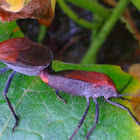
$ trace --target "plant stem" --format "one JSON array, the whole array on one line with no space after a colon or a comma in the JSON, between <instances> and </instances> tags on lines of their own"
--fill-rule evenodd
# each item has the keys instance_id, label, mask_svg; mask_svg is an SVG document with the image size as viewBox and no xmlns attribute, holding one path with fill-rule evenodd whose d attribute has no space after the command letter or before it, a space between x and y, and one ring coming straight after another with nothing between
<instances>
[{"instance_id":1,"label":"plant stem","mask_svg":"<svg viewBox=\"0 0 140 140\"><path fill-rule=\"evenodd\" d=\"M74 20L74 22L86 28L91 29L95 28L95 26L98 26L96 24L89 22L88 21L81 18L75 13L70 9L64 1L65 0L57 0L57 2L63 11L73 20Z\"/></svg>"},{"instance_id":2,"label":"plant stem","mask_svg":"<svg viewBox=\"0 0 140 140\"><path fill-rule=\"evenodd\" d=\"M67 0L67 1L76 5L82 8L89 10L90 12L98 14L99 16L105 19L107 19L110 14L110 11L107 9L106 9L102 6L96 2L95 1L83 0Z\"/></svg>"},{"instance_id":3,"label":"plant stem","mask_svg":"<svg viewBox=\"0 0 140 140\"><path fill-rule=\"evenodd\" d=\"M40 25L40 30L38 38L38 44L41 44L42 46L42 43L45 37L45 35L47 31L47 27L43 25Z\"/></svg>"},{"instance_id":4,"label":"plant stem","mask_svg":"<svg viewBox=\"0 0 140 140\"><path fill-rule=\"evenodd\" d=\"M85 56L82 61L83 64L92 63L96 63L96 57L102 45L110 32L115 24L118 20L121 15L127 6L130 1L131 0L120 0L117 5L110 17L99 32L96 36L92 41L90 46Z\"/></svg>"}]
</instances>

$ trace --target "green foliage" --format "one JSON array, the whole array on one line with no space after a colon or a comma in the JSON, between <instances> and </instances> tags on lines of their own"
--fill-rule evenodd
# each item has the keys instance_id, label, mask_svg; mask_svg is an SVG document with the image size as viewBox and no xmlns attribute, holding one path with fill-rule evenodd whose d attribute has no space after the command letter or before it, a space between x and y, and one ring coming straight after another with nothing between
<instances>
[{"instance_id":1,"label":"green foliage","mask_svg":"<svg viewBox=\"0 0 140 140\"><path fill-rule=\"evenodd\" d=\"M85 0L87 1L83 0L66 0L69 2L78 6L79 7L83 8L90 11L90 12L95 13L102 17L102 18L106 18L105 19L109 16L109 10L106 9L95 0Z\"/></svg>"},{"instance_id":2,"label":"green foliage","mask_svg":"<svg viewBox=\"0 0 140 140\"><path fill-rule=\"evenodd\" d=\"M140 10L140 0L131 0L134 5Z\"/></svg>"},{"instance_id":3,"label":"green foliage","mask_svg":"<svg viewBox=\"0 0 140 140\"><path fill-rule=\"evenodd\" d=\"M4 23L0 22L0 42L1 42L8 39L16 37L23 37L24 36L22 32L20 30L15 21L14 22L6 23ZM15 31L14 33L14 29L17 29L16 33Z\"/></svg>"},{"instance_id":4,"label":"green foliage","mask_svg":"<svg viewBox=\"0 0 140 140\"><path fill-rule=\"evenodd\" d=\"M14 133L11 132L13 126L15 122L3 97L2 94L0 96L0 139L3 140L39 140L65 140L69 138L73 132L77 125L85 109L86 105L86 99L83 97L78 97L69 95L65 93L60 93L63 98L67 100L67 104L65 104L57 98L55 94L54 95L55 90L49 87L44 83L43 83L39 77L31 77L20 74L17 74L14 78L11 86L9 90L8 95L12 103L15 108L16 112L20 119L19 125L16 129ZM90 138L91 139L101 140L102 139L106 140L131 139L138 140L139 136L138 130L140 129L137 125L132 119L127 112L118 108L108 104L104 100L98 99L100 107L100 112L99 123ZM136 91L136 87L139 86L139 82L128 74L122 71L119 66L103 65L80 65L64 63L57 61L53 61L53 68L57 71L69 69L75 69L89 71L97 71L102 72L108 74L112 78L115 83L118 90L120 90L125 86L127 87L125 92ZM92 126L94 121L95 106L91 99L90 109L86 119L83 125L80 130L75 137L75 139L84 140L86 134ZM1 83L0 81L1 92L2 93L3 88L8 77L11 71L4 74L0 75ZM130 107L130 104L125 101L121 102ZM120 102L120 99L114 99L115 101ZM3 67L3 64L0 65Z\"/></svg>"},{"instance_id":5,"label":"green foliage","mask_svg":"<svg viewBox=\"0 0 140 140\"><path fill-rule=\"evenodd\" d=\"M61 8L75 23L79 24L79 25L89 29L92 29L92 34L94 34L94 37L91 38L91 43L87 52L84 57L82 61L83 64L91 64L96 63L96 57L102 45L113 28L116 23L120 18L123 12L127 6L129 4L130 0L120 0L115 8L110 12L110 10L108 9L106 9L102 6L95 0L57 0L58 3ZM65 1L67 1L76 5L82 8L84 8L90 11L95 15L96 15L93 21L93 23L86 20L82 19L68 7ZM96 21L96 17L98 17L97 19ZM96 32L96 36L95 34Z\"/></svg>"}]
</instances>

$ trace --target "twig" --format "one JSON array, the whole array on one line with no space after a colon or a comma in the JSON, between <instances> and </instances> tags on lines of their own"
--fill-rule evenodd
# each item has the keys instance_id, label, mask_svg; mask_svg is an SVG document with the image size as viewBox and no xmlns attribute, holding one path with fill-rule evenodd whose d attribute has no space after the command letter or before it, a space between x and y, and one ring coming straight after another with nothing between
<instances>
[{"instance_id":1,"label":"twig","mask_svg":"<svg viewBox=\"0 0 140 140\"><path fill-rule=\"evenodd\" d=\"M117 3L119 4L114 8L113 12L110 17L106 22L100 31L96 36L94 40L92 40L91 44L85 56L82 61L83 64L92 63L96 63L96 57L102 45L110 32L115 24L118 20L120 16L123 12L127 6L130 1L131 0L121 0Z\"/></svg>"},{"instance_id":2,"label":"twig","mask_svg":"<svg viewBox=\"0 0 140 140\"><path fill-rule=\"evenodd\" d=\"M61 49L61 52L60 50L59 55L62 55L64 52L65 51L74 43L79 39L79 36L76 36L69 41L69 42L64 45L63 49Z\"/></svg>"},{"instance_id":3,"label":"twig","mask_svg":"<svg viewBox=\"0 0 140 140\"><path fill-rule=\"evenodd\" d=\"M135 37L139 42L140 44L140 33L137 29L134 23L133 18L131 15L130 10L127 8L124 12L125 19L127 23L125 24L129 24L129 25L131 29L130 29L132 33L133 33ZM115 0L105 0L103 1L110 5L114 7L118 4L117 3Z\"/></svg>"},{"instance_id":4,"label":"twig","mask_svg":"<svg viewBox=\"0 0 140 140\"><path fill-rule=\"evenodd\" d=\"M65 0L57 0L57 2L63 11L73 20L74 20L74 22L86 28L92 29L98 25L90 22L88 22L88 21L83 19L77 15L74 11L70 9L64 1Z\"/></svg>"},{"instance_id":5,"label":"twig","mask_svg":"<svg viewBox=\"0 0 140 140\"><path fill-rule=\"evenodd\" d=\"M92 0L91 1L87 0L67 0L68 2L73 3L73 4L85 9L86 9L95 14L96 12L96 14L104 19L107 19L110 14L110 11L102 6L97 2Z\"/></svg>"},{"instance_id":6,"label":"twig","mask_svg":"<svg viewBox=\"0 0 140 140\"><path fill-rule=\"evenodd\" d=\"M43 25L40 25L40 30L38 38L38 44L41 44L42 46L42 43L45 37L45 35L47 31L47 27Z\"/></svg>"}]
</instances>

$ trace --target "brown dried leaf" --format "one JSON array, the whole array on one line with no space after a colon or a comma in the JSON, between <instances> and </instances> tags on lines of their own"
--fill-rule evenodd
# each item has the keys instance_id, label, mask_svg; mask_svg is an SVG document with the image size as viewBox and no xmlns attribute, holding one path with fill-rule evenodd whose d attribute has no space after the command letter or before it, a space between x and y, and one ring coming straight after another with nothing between
<instances>
[{"instance_id":1,"label":"brown dried leaf","mask_svg":"<svg viewBox=\"0 0 140 140\"><path fill-rule=\"evenodd\" d=\"M12 12L18 12L24 8L28 3L32 1L33 0L17 0L19 1L15 0L1 0L0 3L0 7L7 11Z\"/></svg>"},{"instance_id":2,"label":"brown dried leaf","mask_svg":"<svg viewBox=\"0 0 140 140\"><path fill-rule=\"evenodd\" d=\"M139 121L140 121L140 97L139 96L135 96L131 98L130 102L134 110L136 116Z\"/></svg>"},{"instance_id":3,"label":"brown dried leaf","mask_svg":"<svg viewBox=\"0 0 140 140\"><path fill-rule=\"evenodd\" d=\"M54 16L54 10L55 0L32 0L30 3L29 0L25 0L29 2L26 6L24 4L23 9L19 10L18 8L17 12L13 11L7 11L8 8L4 8L6 9L3 8L8 6L8 4L4 3L5 0L2 0L0 3L0 20L3 22L8 22L13 21L18 19L33 18L37 19L48 20L49 22L49 23L53 20ZM24 0L20 0L22 1ZM5 4L5 6L3 5Z\"/></svg>"},{"instance_id":4,"label":"brown dried leaf","mask_svg":"<svg viewBox=\"0 0 140 140\"><path fill-rule=\"evenodd\" d=\"M138 93L138 94L131 98L130 102L132 106L136 116L139 121L140 121L140 93ZM129 72L132 76L137 77L140 82L140 64L133 64L131 67L130 65Z\"/></svg>"}]
</instances>

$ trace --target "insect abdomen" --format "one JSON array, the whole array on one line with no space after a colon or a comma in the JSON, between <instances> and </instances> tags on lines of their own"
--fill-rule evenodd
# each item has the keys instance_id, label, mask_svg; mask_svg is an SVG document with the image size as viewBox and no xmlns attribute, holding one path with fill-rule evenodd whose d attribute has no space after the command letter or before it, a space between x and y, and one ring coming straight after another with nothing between
<instances>
[{"instance_id":1,"label":"insect abdomen","mask_svg":"<svg viewBox=\"0 0 140 140\"><path fill-rule=\"evenodd\" d=\"M74 78L65 77L65 75L57 75L48 74L47 72L43 71L39 74L39 75L44 82L48 85L60 91L70 94L78 96L93 97L91 96L98 97L102 96L105 97L107 99L111 97L116 96L116 90L113 86L109 85L104 85L94 84L90 82L80 80L72 79Z\"/></svg>"},{"instance_id":2,"label":"insect abdomen","mask_svg":"<svg viewBox=\"0 0 140 140\"><path fill-rule=\"evenodd\" d=\"M85 82L78 80L73 79L60 76L50 75L48 77L48 85L60 91L74 95L79 96L85 96L85 93L86 95L89 91L90 93L90 85L92 85L88 82Z\"/></svg>"}]
</instances>

